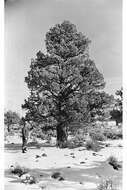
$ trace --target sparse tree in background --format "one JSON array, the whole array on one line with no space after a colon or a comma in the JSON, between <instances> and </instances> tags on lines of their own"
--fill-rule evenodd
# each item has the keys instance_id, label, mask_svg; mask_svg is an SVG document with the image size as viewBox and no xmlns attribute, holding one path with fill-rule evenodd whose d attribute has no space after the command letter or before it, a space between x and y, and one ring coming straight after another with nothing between
<instances>
[{"instance_id":1,"label":"sparse tree in background","mask_svg":"<svg viewBox=\"0 0 127 190\"><path fill-rule=\"evenodd\" d=\"M19 117L18 113L14 112L10 110L4 113L4 123L7 127L8 132L10 132L11 128L11 126L15 124L19 124L20 120L20 115Z\"/></svg>"},{"instance_id":2,"label":"sparse tree in background","mask_svg":"<svg viewBox=\"0 0 127 190\"><path fill-rule=\"evenodd\" d=\"M116 91L116 93L117 97L118 97L116 101L116 105L115 105L121 112L122 114L123 108L123 88L121 88L121 89Z\"/></svg>"},{"instance_id":3,"label":"sparse tree in background","mask_svg":"<svg viewBox=\"0 0 127 190\"><path fill-rule=\"evenodd\" d=\"M112 120L116 121L116 123L117 127L119 123L122 123L123 107L123 90L121 87L121 89L116 91L116 94L118 98L117 98L113 109L110 113L111 117Z\"/></svg>"},{"instance_id":4,"label":"sparse tree in background","mask_svg":"<svg viewBox=\"0 0 127 190\"><path fill-rule=\"evenodd\" d=\"M22 107L22 108L26 109L26 120L35 122L40 123L45 123L46 126L50 126L55 127L57 134L57 146L62 147L66 147L67 135L67 131L69 124L75 120L76 121L88 120L89 116L89 112L88 107L89 104L88 99L89 94L97 92L99 89L103 89L105 85L104 79L102 74L98 70L94 62L89 57L88 50L88 46L90 42L86 36L81 33L77 31L76 26L72 24L68 21L64 21L62 24L58 24L53 27L47 32L46 37L46 46L47 54L45 54L40 51L37 54L37 58L31 61L30 69L28 75L25 79L25 83L26 82L30 91L30 95Z\"/></svg>"}]
</instances>

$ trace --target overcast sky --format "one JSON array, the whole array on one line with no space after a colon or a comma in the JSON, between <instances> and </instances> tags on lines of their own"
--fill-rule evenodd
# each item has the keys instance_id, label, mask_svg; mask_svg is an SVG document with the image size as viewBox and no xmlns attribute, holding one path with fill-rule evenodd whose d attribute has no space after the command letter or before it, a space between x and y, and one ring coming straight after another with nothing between
<instances>
[{"instance_id":1,"label":"overcast sky","mask_svg":"<svg viewBox=\"0 0 127 190\"><path fill-rule=\"evenodd\" d=\"M65 20L69 20L70 21L77 26L77 29L82 32L92 41L90 47L90 56L95 62L99 70L103 73L106 82L106 86L105 90L112 95L118 89L122 86L122 0L7 0L5 8L5 108L13 110L22 113L21 108L21 104L23 104L25 98L27 98L28 90L24 82L24 78L27 74L29 67L31 58L35 58L35 56L38 50L44 50L45 48L44 39L45 41L45 35L49 28Z\"/></svg>"}]
</instances>

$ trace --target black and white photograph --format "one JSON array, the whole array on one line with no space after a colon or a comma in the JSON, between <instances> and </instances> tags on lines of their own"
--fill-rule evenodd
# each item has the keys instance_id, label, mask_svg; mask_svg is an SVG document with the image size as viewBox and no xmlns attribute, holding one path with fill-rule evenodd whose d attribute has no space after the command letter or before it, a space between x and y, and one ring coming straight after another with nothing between
<instances>
[{"instance_id":1,"label":"black and white photograph","mask_svg":"<svg viewBox=\"0 0 127 190\"><path fill-rule=\"evenodd\" d=\"M123 190L123 84L122 61L122 0L5 0L4 3L4 127L4 190L108 190Z\"/></svg>"}]
</instances>

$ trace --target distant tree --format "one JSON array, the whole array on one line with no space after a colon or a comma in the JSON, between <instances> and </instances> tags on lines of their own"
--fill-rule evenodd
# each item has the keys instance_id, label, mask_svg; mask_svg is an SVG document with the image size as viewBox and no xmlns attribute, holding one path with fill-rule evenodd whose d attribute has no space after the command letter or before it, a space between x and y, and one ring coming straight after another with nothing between
<instances>
[{"instance_id":1,"label":"distant tree","mask_svg":"<svg viewBox=\"0 0 127 190\"><path fill-rule=\"evenodd\" d=\"M116 123L117 127L119 123L122 123L123 107L123 90L121 87L121 89L116 91L116 96L119 98L117 98L113 109L110 113L111 117L111 119L116 121Z\"/></svg>"},{"instance_id":2,"label":"distant tree","mask_svg":"<svg viewBox=\"0 0 127 190\"><path fill-rule=\"evenodd\" d=\"M4 113L4 123L7 127L8 132L10 132L10 127L15 124L19 124L20 120L20 116L17 114L19 113L13 112L10 110Z\"/></svg>"},{"instance_id":3,"label":"distant tree","mask_svg":"<svg viewBox=\"0 0 127 190\"><path fill-rule=\"evenodd\" d=\"M117 107L119 111L120 110L122 113L123 109L123 88L121 88L121 89L116 91L116 94L118 98L117 98L116 102L115 107Z\"/></svg>"},{"instance_id":4,"label":"distant tree","mask_svg":"<svg viewBox=\"0 0 127 190\"><path fill-rule=\"evenodd\" d=\"M98 70L94 62L89 58L88 49L89 41L87 37L81 33L77 31L76 26L72 24L68 21L64 21L62 24L58 24L53 27L47 32L45 41L46 43L47 54L45 54L40 51L37 54L36 59L31 61L30 70L27 77L25 78L25 82L26 82L30 91L30 95L22 107L27 110L26 113L26 120L41 123L45 123L48 127L50 126L55 128L57 133L57 146L61 147L65 147L67 139L67 129L70 123L77 120L79 121L83 119L86 120L88 119L87 108L87 98L89 93L104 88L105 84L103 76Z\"/></svg>"}]
</instances>

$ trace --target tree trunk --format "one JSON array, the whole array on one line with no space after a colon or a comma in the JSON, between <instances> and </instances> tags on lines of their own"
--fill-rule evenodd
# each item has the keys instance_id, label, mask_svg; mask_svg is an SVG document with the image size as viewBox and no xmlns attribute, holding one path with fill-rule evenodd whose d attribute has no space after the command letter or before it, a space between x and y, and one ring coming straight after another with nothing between
<instances>
[{"instance_id":1,"label":"tree trunk","mask_svg":"<svg viewBox=\"0 0 127 190\"><path fill-rule=\"evenodd\" d=\"M63 124L58 124L57 127L56 131L57 129L57 146L60 148L66 148L67 146L67 129L65 125Z\"/></svg>"}]
</instances>

